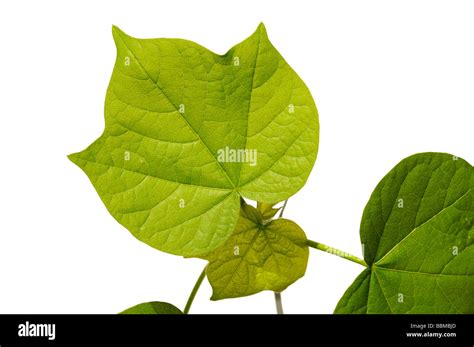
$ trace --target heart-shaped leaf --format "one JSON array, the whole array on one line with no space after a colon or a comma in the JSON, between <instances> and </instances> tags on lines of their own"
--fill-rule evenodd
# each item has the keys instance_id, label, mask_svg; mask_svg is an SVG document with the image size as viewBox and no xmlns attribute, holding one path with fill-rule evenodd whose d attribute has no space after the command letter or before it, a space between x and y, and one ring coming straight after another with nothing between
<instances>
[{"instance_id":1,"label":"heart-shaped leaf","mask_svg":"<svg viewBox=\"0 0 474 347\"><path fill-rule=\"evenodd\" d=\"M179 39L135 39L114 26L113 33L117 49L117 58L105 101L105 129L102 135L84 151L68 157L85 171L110 213L138 239L156 248L170 253L188 256L204 254L223 243L235 228L239 214L240 197L271 203L281 201L291 196L303 186L314 164L317 151L319 130L317 110L307 87L269 41L264 26L260 25L255 33L223 55L216 54L193 42Z\"/></svg>"},{"instance_id":2,"label":"heart-shaped leaf","mask_svg":"<svg viewBox=\"0 0 474 347\"><path fill-rule=\"evenodd\" d=\"M147 303L142 303L129 308L119 313L121 314L183 314L182 311L173 305L165 302L145 302Z\"/></svg>"},{"instance_id":3,"label":"heart-shaped leaf","mask_svg":"<svg viewBox=\"0 0 474 347\"><path fill-rule=\"evenodd\" d=\"M404 159L383 178L374 191L364 211L361 224L361 240L364 247L364 257L369 267L360 274L341 299L336 309L335 313L474 313L474 208L474 169L469 163L455 156L439 153L420 153Z\"/></svg>"},{"instance_id":4,"label":"heart-shaped leaf","mask_svg":"<svg viewBox=\"0 0 474 347\"><path fill-rule=\"evenodd\" d=\"M216 300L246 296L254 294L264 290L269 290L280 292L305 274L309 254L305 232L295 223L286 219L277 219L263 224L263 218L258 210L249 205L243 204L238 225L232 236L221 246L202 258L209 260L206 273L213 290L212 300Z\"/></svg>"}]
</instances>

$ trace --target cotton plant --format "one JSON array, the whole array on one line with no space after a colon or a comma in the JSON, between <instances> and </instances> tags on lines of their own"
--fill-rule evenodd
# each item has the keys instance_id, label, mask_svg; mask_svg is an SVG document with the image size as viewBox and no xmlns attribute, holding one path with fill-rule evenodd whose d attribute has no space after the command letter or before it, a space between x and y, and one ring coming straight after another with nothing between
<instances>
[{"instance_id":1,"label":"cotton plant","mask_svg":"<svg viewBox=\"0 0 474 347\"><path fill-rule=\"evenodd\" d=\"M308 239L301 227L282 215L288 199L304 186L315 163L319 140L318 113L309 89L270 42L264 25L260 24L252 35L221 56L191 41L179 39L137 39L113 26L113 35L117 49L117 57L105 101L105 128L103 134L85 150L69 156L87 175L111 215L139 240L161 251L189 258L200 258L209 261L197 281L183 310L161 301L138 304L122 313L155 314L188 313L201 283L207 278L213 289L211 301L247 296L266 290L274 291L278 312L283 312L280 293L305 274L310 248L321 250L359 264L365 268L339 301L334 313L474 313L474 297L464 294L474 292L474 227L473 167L463 159L445 153L419 153L402 160L377 185L363 212L360 230L364 259Z\"/></svg>"}]
</instances>

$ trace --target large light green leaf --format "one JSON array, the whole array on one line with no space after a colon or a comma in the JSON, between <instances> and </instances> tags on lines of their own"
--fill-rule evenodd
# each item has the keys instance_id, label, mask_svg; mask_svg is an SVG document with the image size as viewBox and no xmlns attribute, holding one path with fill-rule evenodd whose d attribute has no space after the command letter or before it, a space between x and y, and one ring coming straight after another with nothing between
<instances>
[{"instance_id":1,"label":"large light green leaf","mask_svg":"<svg viewBox=\"0 0 474 347\"><path fill-rule=\"evenodd\" d=\"M207 276L213 289L212 300L239 297L250 295L266 290L280 292L305 274L309 254L304 231L295 223L286 219L278 219L265 223L263 217L259 211L252 206L244 204L242 207L239 222L233 235L221 246L202 258L210 261L207 267Z\"/></svg>"},{"instance_id":2,"label":"large light green leaf","mask_svg":"<svg viewBox=\"0 0 474 347\"><path fill-rule=\"evenodd\" d=\"M317 151L319 129L317 111L309 90L269 41L264 26L260 25L255 33L223 55L216 54L193 42L179 39L135 39L114 26L113 34L117 48L117 58L105 101L105 129L102 135L84 151L68 157L86 172L110 213L137 238L158 249L175 254L190 256L206 253L224 242L235 228L239 213L239 197L270 203L281 201L298 191L304 184L314 164ZM237 162L231 156L240 150Z\"/></svg>"},{"instance_id":3,"label":"large light green leaf","mask_svg":"<svg viewBox=\"0 0 474 347\"><path fill-rule=\"evenodd\" d=\"M369 267L361 273L341 299L336 309L336 313L474 313L474 208L474 169L469 163L452 155L439 153L420 153L404 159L383 178L374 191L364 211L361 224L361 240L365 250L364 257Z\"/></svg>"},{"instance_id":4,"label":"large light green leaf","mask_svg":"<svg viewBox=\"0 0 474 347\"><path fill-rule=\"evenodd\" d=\"M119 313L121 314L183 314L182 311L173 305L165 302L145 302L147 303L142 303L129 308Z\"/></svg>"}]
</instances>

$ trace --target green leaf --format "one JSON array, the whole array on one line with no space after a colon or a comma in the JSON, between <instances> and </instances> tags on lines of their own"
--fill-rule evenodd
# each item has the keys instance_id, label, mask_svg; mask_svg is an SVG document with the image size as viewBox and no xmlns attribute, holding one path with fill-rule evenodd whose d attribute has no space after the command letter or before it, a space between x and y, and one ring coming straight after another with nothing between
<instances>
[{"instance_id":1,"label":"green leaf","mask_svg":"<svg viewBox=\"0 0 474 347\"><path fill-rule=\"evenodd\" d=\"M257 209L261 214L264 220L268 220L274 217L282 207L277 208L273 208L274 204L265 203L259 202L257 202Z\"/></svg>"},{"instance_id":2,"label":"green leaf","mask_svg":"<svg viewBox=\"0 0 474 347\"><path fill-rule=\"evenodd\" d=\"M474 232L473 228L474 212L474 169L469 163L455 156L439 153L420 153L404 159L383 178L374 191L364 211L361 224L361 240L364 247L364 256L369 268L363 271L346 292L336 308L336 313L474 313L474 256Z\"/></svg>"},{"instance_id":3,"label":"green leaf","mask_svg":"<svg viewBox=\"0 0 474 347\"><path fill-rule=\"evenodd\" d=\"M117 59L105 100L105 129L102 135L84 151L70 155L70 159L85 171L110 213L138 239L165 252L188 256L204 254L223 243L235 228L239 214L240 197L268 203L287 199L304 185L315 161L318 146L319 130L317 110L307 87L269 41L264 26L260 25L254 34L222 55L216 54L193 42L179 39L136 39L113 27L113 34L117 48Z\"/></svg>"},{"instance_id":4,"label":"green leaf","mask_svg":"<svg viewBox=\"0 0 474 347\"><path fill-rule=\"evenodd\" d=\"M254 294L264 290L269 290L281 292L298 279L303 276L306 270L309 252L306 243L307 239L302 229L295 223L286 219L276 219L264 225L261 223L262 217L257 209L249 205L243 205L238 225L234 233L223 245L202 258L210 261L207 267L207 276L213 289L212 300L216 300L246 296Z\"/></svg>"},{"instance_id":5,"label":"green leaf","mask_svg":"<svg viewBox=\"0 0 474 347\"><path fill-rule=\"evenodd\" d=\"M173 305L165 302L145 302L147 303L142 303L129 308L119 313L121 314L183 314L182 311Z\"/></svg>"}]
</instances>

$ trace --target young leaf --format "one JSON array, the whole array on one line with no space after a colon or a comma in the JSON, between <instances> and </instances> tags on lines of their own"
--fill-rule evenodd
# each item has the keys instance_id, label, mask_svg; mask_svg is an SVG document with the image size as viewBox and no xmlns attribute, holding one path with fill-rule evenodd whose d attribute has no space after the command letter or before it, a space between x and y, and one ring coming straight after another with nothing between
<instances>
[{"instance_id":1,"label":"young leaf","mask_svg":"<svg viewBox=\"0 0 474 347\"><path fill-rule=\"evenodd\" d=\"M302 229L295 223L286 219L276 219L264 225L259 211L250 205L243 205L238 225L233 235L221 246L202 258L210 261L207 267L207 276L213 289L212 300L216 300L246 296L254 294L264 290L269 290L280 292L305 274L309 252L306 243L307 239Z\"/></svg>"},{"instance_id":2,"label":"young leaf","mask_svg":"<svg viewBox=\"0 0 474 347\"><path fill-rule=\"evenodd\" d=\"M182 311L173 305L165 302L145 302L147 303L142 303L129 308L119 313L121 314L183 314Z\"/></svg>"},{"instance_id":3,"label":"young leaf","mask_svg":"<svg viewBox=\"0 0 474 347\"><path fill-rule=\"evenodd\" d=\"M70 155L70 159L85 171L110 213L138 239L165 252L188 256L204 254L223 243L235 228L239 214L240 196L268 203L287 199L303 186L314 164L318 146L319 129L317 110L307 87L269 41L264 26L260 25L254 34L222 55L218 55L193 42L179 39L136 39L113 27L113 34L117 48L117 58L105 101L105 129L102 135L84 151Z\"/></svg>"},{"instance_id":4,"label":"young leaf","mask_svg":"<svg viewBox=\"0 0 474 347\"><path fill-rule=\"evenodd\" d=\"M261 214L263 218L263 220L268 220L274 217L282 207L277 208L273 208L274 204L265 203L259 202L257 202L257 209Z\"/></svg>"},{"instance_id":5,"label":"young leaf","mask_svg":"<svg viewBox=\"0 0 474 347\"><path fill-rule=\"evenodd\" d=\"M369 268L363 271L345 293L336 308L336 313L474 313L474 297L469 294L474 292L474 241L473 232L474 210L474 169L469 163L455 156L439 153L420 153L404 159L383 178L374 191L364 211L361 224L361 240L364 247L364 256Z\"/></svg>"}]
</instances>

